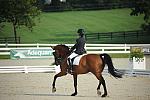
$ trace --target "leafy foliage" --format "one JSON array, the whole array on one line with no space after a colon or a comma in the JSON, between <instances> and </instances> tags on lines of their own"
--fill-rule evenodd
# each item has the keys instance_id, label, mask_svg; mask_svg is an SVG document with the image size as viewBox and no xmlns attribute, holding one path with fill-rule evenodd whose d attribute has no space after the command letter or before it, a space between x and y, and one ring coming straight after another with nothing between
<instances>
[{"instance_id":1,"label":"leafy foliage","mask_svg":"<svg viewBox=\"0 0 150 100\"><path fill-rule=\"evenodd\" d=\"M143 58L144 55L142 51L142 48L138 47L132 47L130 53L130 58L133 59L133 57L138 58Z\"/></svg>"},{"instance_id":2,"label":"leafy foliage","mask_svg":"<svg viewBox=\"0 0 150 100\"><path fill-rule=\"evenodd\" d=\"M35 6L36 0L1 0L0 3L0 19L1 19L0 21L3 22L11 22L15 25L17 26L24 25L28 27L29 28L33 28L31 27L35 25L35 24L32 18L33 18L38 15L40 14L40 13L39 9Z\"/></svg>"},{"instance_id":3,"label":"leafy foliage","mask_svg":"<svg viewBox=\"0 0 150 100\"><path fill-rule=\"evenodd\" d=\"M7 22L12 23L14 31L15 38L16 36L17 38L16 28L23 25L24 26L25 26L32 30L32 27L35 26L34 18L40 14L40 10L37 8L36 4L36 0L0 0L0 23L5 22Z\"/></svg>"},{"instance_id":4,"label":"leafy foliage","mask_svg":"<svg viewBox=\"0 0 150 100\"><path fill-rule=\"evenodd\" d=\"M143 18L145 22L144 25L143 23L141 27L145 30L150 32L150 0L134 0L133 4L132 13L131 11L130 15L138 16L140 14L144 14L144 18Z\"/></svg>"}]
</instances>

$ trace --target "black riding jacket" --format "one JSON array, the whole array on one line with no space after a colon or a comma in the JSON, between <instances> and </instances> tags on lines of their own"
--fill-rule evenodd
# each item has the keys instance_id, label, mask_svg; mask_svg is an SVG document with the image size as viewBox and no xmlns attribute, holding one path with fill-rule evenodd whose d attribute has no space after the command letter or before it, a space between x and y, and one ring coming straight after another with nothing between
<instances>
[{"instance_id":1,"label":"black riding jacket","mask_svg":"<svg viewBox=\"0 0 150 100\"><path fill-rule=\"evenodd\" d=\"M80 55L84 54L85 52L86 54L86 51L84 47L85 47L85 45L86 41L84 37L78 37L80 38L76 39L76 44L70 49L72 50L76 49L75 50L74 52Z\"/></svg>"}]
</instances>

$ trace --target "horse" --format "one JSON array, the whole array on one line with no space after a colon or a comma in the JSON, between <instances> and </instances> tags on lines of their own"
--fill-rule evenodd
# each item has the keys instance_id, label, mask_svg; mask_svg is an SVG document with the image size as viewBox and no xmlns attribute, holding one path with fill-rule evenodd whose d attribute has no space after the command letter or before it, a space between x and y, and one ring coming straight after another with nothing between
<instances>
[{"instance_id":1,"label":"horse","mask_svg":"<svg viewBox=\"0 0 150 100\"><path fill-rule=\"evenodd\" d=\"M105 66L106 63L108 67L108 72L113 76L116 78L122 78L122 76L123 74L116 69L114 68L111 57L107 54L105 53L103 54L87 54L82 56L80 60L79 65L73 67L73 72L75 72L71 75L73 75L74 83L74 89L75 89L74 93L71 94L71 96L76 96L77 94L77 76L80 74L85 74L89 72L93 73L99 81L99 83L97 87L97 94L101 96L102 97L106 97L107 95L107 91L105 81L102 75L103 70ZM64 45L60 44L62 45L51 46L51 47L54 51L53 53L55 61L54 63L57 65L61 65L60 66L61 71L59 73L54 76L54 78L52 86L52 91L53 93L57 91L56 90L55 83L57 78L68 74L69 66L67 63L67 58L70 54L70 51L68 46ZM100 88L101 84L103 85L104 93L101 95L101 93Z\"/></svg>"}]
</instances>

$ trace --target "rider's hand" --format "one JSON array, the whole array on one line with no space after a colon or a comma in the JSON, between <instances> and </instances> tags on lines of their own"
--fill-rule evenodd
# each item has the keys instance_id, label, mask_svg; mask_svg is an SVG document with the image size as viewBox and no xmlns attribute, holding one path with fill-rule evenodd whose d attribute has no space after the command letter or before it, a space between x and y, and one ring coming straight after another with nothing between
<instances>
[{"instance_id":1,"label":"rider's hand","mask_svg":"<svg viewBox=\"0 0 150 100\"><path fill-rule=\"evenodd\" d=\"M73 51L73 49L70 49L71 54Z\"/></svg>"}]
</instances>

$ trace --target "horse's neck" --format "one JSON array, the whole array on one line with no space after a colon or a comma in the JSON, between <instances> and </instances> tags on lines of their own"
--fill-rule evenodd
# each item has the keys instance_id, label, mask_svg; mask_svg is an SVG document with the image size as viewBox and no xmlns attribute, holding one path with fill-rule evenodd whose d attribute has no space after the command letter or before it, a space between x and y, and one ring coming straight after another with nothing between
<instances>
[{"instance_id":1,"label":"horse's neck","mask_svg":"<svg viewBox=\"0 0 150 100\"><path fill-rule=\"evenodd\" d=\"M67 53L61 57L64 59L69 58L67 57L71 54L67 54Z\"/></svg>"},{"instance_id":2,"label":"horse's neck","mask_svg":"<svg viewBox=\"0 0 150 100\"><path fill-rule=\"evenodd\" d=\"M70 54L69 50L64 50L63 52L63 56L64 58L69 56Z\"/></svg>"},{"instance_id":3,"label":"horse's neck","mask_svg":"<svg viewBox=\"0 0 150 100\"><path fill-rule=\"evenodd\" d=\"M58 49L63 59L69 56L70 54L69 47L67 47L63 45L64 46L60 45L62 46Z\"/></svg>"}]
</instances>

